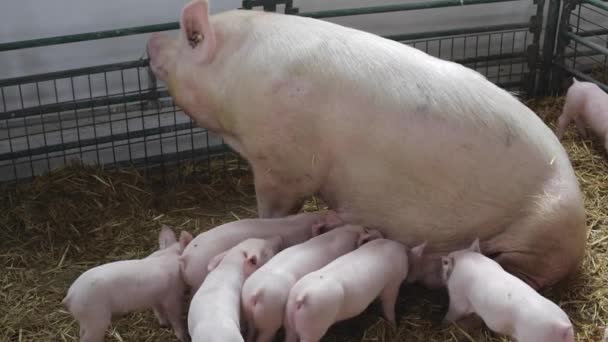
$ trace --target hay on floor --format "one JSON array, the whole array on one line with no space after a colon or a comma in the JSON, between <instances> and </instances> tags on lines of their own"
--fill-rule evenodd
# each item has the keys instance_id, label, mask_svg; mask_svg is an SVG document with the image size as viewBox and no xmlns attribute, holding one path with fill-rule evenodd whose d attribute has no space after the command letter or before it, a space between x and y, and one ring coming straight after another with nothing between
<instances>
[{"instance_id":1,"label":"hay on floor","mask_svg":"<svg viewBox=\"0 0 608 342\"><path fill-rule=\"evenodd\" d=\"M214 162L215 172L203 180L195 175L186 177L167 187L153 177L144 177L140 171L128 169L110 171L78 165L73 165L36 179L31 183L2 189L0 200L0 318L0 341L77 341L79 327L60 304L71 282L86 269L110 261L144 257L156 248L158 230L161 224L168 224L178 231L184 229L197 233L229 221L257 215L251 175L232 162ZM600 143L579 138L572 126L568 131L564 141L584 191L589 228L588 252L580 274L554 288L545 290L543 294L561 305L574 322L578 341L599 341L608 322L608 230L606 226L608 211L608 159ZM323 341L504 341L483 328L466 332L454 325L445 327L439 323L447 307L447 295L442 291L431 291L415 286L403 286L397 307L399 325L394 329L379 317L380 307L376 302L361 316L335 325ZM106 341L176 341L171 331L160 328L151 311L127 315L114 321L106 336ZM563 104L563 99L549 98L528 102L552 128ZM185 164L180 167L181 174L196 171L197 164ZM305 210L316 210L319 204L309 201Z\"/></svg>"}]
</instances>

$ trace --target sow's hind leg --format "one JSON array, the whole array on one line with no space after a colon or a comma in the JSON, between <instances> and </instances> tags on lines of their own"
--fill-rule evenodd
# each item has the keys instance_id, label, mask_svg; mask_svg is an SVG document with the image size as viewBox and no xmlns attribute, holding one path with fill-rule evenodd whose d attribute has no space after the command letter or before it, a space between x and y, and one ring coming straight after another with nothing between
<instances>
[{"instance_id":1,"label":"sow's hind leg","mask_svg":"<svg viewBox=\"0 0 608 342\"><path fill-rule=\"evenodd\" d=\"M554 179L545 185L545 189L536 196L523 208L519 218L501 234L489 240L482 244L482 253L493 258L508 272L518 277L537 290L550 286L562 280L576 271L579 267L585 254L587 230L585 220L585 214L582 196L576 179L573 177L564 181Z\"/></svg>"}]
</instances>

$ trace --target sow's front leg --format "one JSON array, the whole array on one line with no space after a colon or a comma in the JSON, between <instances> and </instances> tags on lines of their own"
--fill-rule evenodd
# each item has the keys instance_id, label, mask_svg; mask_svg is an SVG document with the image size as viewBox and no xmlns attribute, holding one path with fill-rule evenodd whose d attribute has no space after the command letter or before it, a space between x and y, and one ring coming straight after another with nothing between
<instances>
[{"instance_id":1,"label":"sow's front leg","mask_svg":"<svg viewBox=\"0 0 608 342\"><path fill-rule=\"evenodd\" d=\"M259 218L278 218L283 217L297 213L301 208L306 197L298 187L297 181L290 180L285 177L281 177L274 173L271 169L261 170L254 169L254 183L256 195L258 212Z\"/></svg>"}]
</instances>

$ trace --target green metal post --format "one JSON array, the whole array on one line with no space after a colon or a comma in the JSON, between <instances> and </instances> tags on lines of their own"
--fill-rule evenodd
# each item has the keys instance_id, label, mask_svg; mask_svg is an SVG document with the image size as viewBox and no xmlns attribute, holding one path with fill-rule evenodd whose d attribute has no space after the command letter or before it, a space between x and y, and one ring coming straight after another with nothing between
<instances>
[{"instance_id":1,"label":"green metal post","mask_svg":"<svg viewBox=\"0 0 608 342\"><path fill-rule=\"evenodd\" d=\"M176 22L161 24L127 28L103 31L93 32L45 38L20 41L5 43L0 43L0 52L21 49L70 43L103 39L126 36L163 31L179 29L179 23Z\"/></svg>"},{"instance_id":2,"label":"green metal post","mask_svg":"<svg viewBox=\"0 0 608 342\"><path fill-rule=\"evenodd\" d=\"M315 18L323 18L347 16L380 13L426 9L447 7L458 6L462 6L493 3L519 1L517 0L429 0L421 2L399 4L391 5L373 6L357 8L331 10L303 13L298 15Z\"/></svg>"},{"instance_id":3,"label":"green metal post","mask_svg":"<svg viewBox=\"0 0 608 342\"><path fill-rule=\"evenodd\" d=\"M528 58L528 67L530 71L524 85L528 96L536 96L538 90L537 87L537 77L539 66L540 37L542 32L543 24L543 15L545 0L535 0L534 3L536 4L537 8L536 14L530 19L530 31L534 35L532 44L527 48Z\"/></svg>"},{"instance_id":4,"label":"green metal post","mask_svg":"<svg viewBox=\"0 0 608 342\"><path fill-rule=\"evenodd\" d=\"M553 57L552 64L553 66L558 65L564 65L565 61L565 51L570 41L571 37L568 33L570 30L569 21L569 17L574 8L580 4L581 0L564 0L561 13L561 16L557 30L556 38L556 46ZM562 83L564 80L565 74L563 69L553 67L551 71L551 80L549 86L550 95L556 95L562 92Z\"/></svg>"},{"instance_id":5,"label":"green metal post","mask_svg":"<svg viewBox=\"0 0 608 342\"><path fill-rule=\"evenodd\" d=\"M262 6L265 11L276 12L277 8L277 5L281 4L285 4L285 14L295 14L298 12L298 8L293 8L293 0L243 0L241 9L245 9L250 10L254 7Z\"/></svg>"},{"instance_id":6,"label":"green metal post","mask_svg":"<svg viewBox=\"0 0 608 342\"><path fill-rule=\"evenodd\" d=\"M452 29L437 31L431 31L414 33L398 34L383 36L385 38L398 41L406 41L437 38L440 37L457 36L488 32L513 31L525 29L529 27L528 22L517 23L496 25L489 25L456 29Z\"/></svg>"},{"instance_id":7,"label":"green metal post","mask_svg":"<svg viewBox=\"0 0 608 342\"><path fill-rule=\"evenodd\" d=\"M586 46L602 54L608 56L608 48L605 47L601 45L595 43L589 40L571 32L560 32L561 35L566 38L576 41L576 42Z\"/></svg>"},{"instance_id":8,"label":"green metal post","mask_svg":"<svg viewBox=\"0 0 608 342\"><path fill-rule=\"evenodd\" d=\"M601 9L608 11L608 5L605 1L593 0L585 0L584 2L592 5Z\"/></svg>"},{"instance_id":9,"label":"green metal post","mask_svg":"<svg viewBox=\"0 0 608 342\"><path fill-rule=\"evenodd\" d=\"M539 76L538 86L538 90L537 94L548 95L552 92L552 88L551 84L552 80L551 74L553 67L553 61L559 22L559 14L561 2L560 0L550 0L548 9L542 53L542 61L541 72Z\"/></svg>"}]
</instances>

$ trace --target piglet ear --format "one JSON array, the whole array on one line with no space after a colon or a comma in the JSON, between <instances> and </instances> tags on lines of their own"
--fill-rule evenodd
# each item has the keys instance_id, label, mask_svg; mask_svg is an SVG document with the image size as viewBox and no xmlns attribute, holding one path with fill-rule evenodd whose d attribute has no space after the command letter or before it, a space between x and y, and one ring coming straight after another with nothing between
<instances>
[{"instance_id":1,"label":"piglet ear","mask_svg":"<svg viewBox=\"0 0 608 342\"><path fill-rule=\"evenodd\" d=\"M383 235L378 231L374 229L365 229L363 233L361 234L360 235L357 244L358 247L370 241L383 238Z\"/></svg>"},{"instance_id":2,"label":"piglet ear","mask_svg":"<svg viewBox=\"0 0 608 342\"><path fill-rule=\"evenodd\" d=\"M161 230L159 234L159 247L160 249L164 249L171 245L177 241L175 234L171 228L166 225L162 224Z\"/></svg>"},{"instance_id":3,"label":"piglet ear","mask_svg":"<svg viewBox=\"0 0 608 342\"><path fill-rule=\"evenodd\" d=\"M178 262L180 271L183 275L185 272L186 267L187 259L184 255L180 255L178 258Z\"/></svg>"},{"instance_id":4,"label":"piglet ear","mask_svg":"<svg viewBox=\"0 0 608 342\"><path fill-rule=\"evenodd\" d=\"M337 212L333 210L329 210L326 215L324 219L326 227L333 228L340 226L344 224L344 222L339 216Z\"/></svg>"},{"instance_id":5,"label":"piglet ear","mask_svg":"<svg viewBox=\"0 0 608 342\"><path fill-rule=\"evenodd\" d=\"M444 268L450 267L450 258L446 256L442 256L441 259L441 263Z\"/></svg>"},{"instance_id":6,"label":"piglet ear","mask_svg":"<svg viewBox=\"0 0 608 342\"><path fill-rule=\"evenodd\" d=\"M223 259L228 251L223 251L225 252L220 253L214 257L210 260L207 267L209 273L210 272L216 268Z\"/></svg>"},{"instance_id":7,"label":"piglet ear","mask_svg":"<svg viewBox=\"0 0 608 342\"><path fill-rule=\"evenodd\" d=\"M320 235L329 231L336 227L344 225L344 222L338 215L334 210L328 210L324 217L319 220L319 222L315 223L312 227L312 236L314 237Z\"/></svg>"},{"instance_id":8,"label":"piglet ear","mask_svg":"<svg viewBox=\"0 0 608 342\"><path fill-rule=\"evenodd\" d=\"M195 63L204 64L210 63L214 58L216 50L216 39L214 30L210 22L209 8L209 4L207 0L193 0L186 5L182 10L180 24L182 33L192 50L191 55Z\"/></svg>"},{"instance_id":9,"label":"piglet ear","mask_svg":"<svg viewBox=\"0 0 608 342\"><path fill-rule=\"evenodd\" d=\"M413 257L417 258L421 258L422 256L427 243L426 241L421 244L412 248L410 251L410 253Z\"/></svg>"},{"instance_id":10,"label":"piglet ear","mask_svg":"<svg viewBox=\"0 0 608 342\"><path fill-rule=\"evenodd\" d=\"M279 235L275 236L271 237L273 238L268 239L269 242L272 250L275 254L276 253L281 250L284 242L283 238Z\"/></svg>"},{"instance_id":11,"label":"piglet ear","mask_svg":"<svg viewBox=\"0 0 608 342\"><path fill-rule=\"evenodd\" d=\"M193 237L190 233L186 231L182 231L180 234L179 242L180 244L180 249L182 252L191 241L192 241Z\"/></svg>"},{"instance_id":12,"label":"piglet ear","mask_svg":"<svg viewBox=\"0 0 608 342\"><path fill-rule=\"evenodd\" d=\"M324 233L325 232L324 227L325 229L325 223L314 223L312 227L312 237L315 237Z\"/></svg>"},{"instance_id":13,"label":"piglet ear","mask_svg":"<svg viewBox=\"0 0 608 342\"><path fill-rule=\"evenodd\" d=\"M481 253L480 247L480 243L479 238L476 238L468 249L469 251L477 253Z\"/></svg>"}]
</instances>

